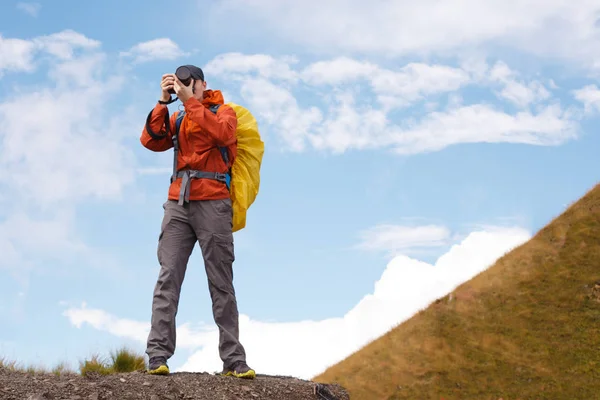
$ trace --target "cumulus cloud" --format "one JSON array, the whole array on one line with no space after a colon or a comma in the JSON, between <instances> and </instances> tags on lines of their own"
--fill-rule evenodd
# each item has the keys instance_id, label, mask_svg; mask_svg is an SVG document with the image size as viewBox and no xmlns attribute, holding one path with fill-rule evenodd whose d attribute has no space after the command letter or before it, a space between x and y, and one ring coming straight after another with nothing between
<instances>
[{"instance_id":1,"label":"cumulus cloud","mask_svg":"<svg viewBox=\"0 0 600 400\"><path fill-rule=\"evenodd\" d=\"M506 252L530 239L530 233L520 228L498 228L473 232L461 242L456 244L433 265L400 254L390 262L370 293L344 315L323 320L307 320L285 323L257 321L246 315L240 315L240 335L247 352L249 363L261 373L289 375L310 379L331 365L340 361L369 342L377 338L398 324L406 320L438 298L447 294L459 285L483 271ZM223 367L218 355L218 331L211 325L185 323L178 328L178 347L195 351L182 366L173 369L179 371L218 371ZM150 325L108 314L102 310L89 308L85 306L68 308L64 313L74 326L81 327L85 324L114 335L139 341L143 346ZM434 229L425 235L420 231L412 231L419 237L429 240L447 235L443 229ZM397 235L401 241L407 235Z\"/></svg>"},{"instance_id":2,"label":"cumulus cloud","mask_svg":"<svg viewBox=\"0 0 600 400\"><path fill-rule=\"evenodd\" d=\"M257 79L261 82L268 81L290 90L293 84L301 83L313 89L324 86L337 87L341 85L367 82L382 104L394 100L392 105L407 106L429 95L455 91L473 81L470 73L464 69L443 65L419 63L410 63L394 70L382 67L369 61L363 61L345 57L339 57L329 60L316 61L303 68L293 69L298 62L295 58L283 56L278 58L270 55L260 54L245 55L238 53L225 53L206 63L204 69L210 75L221 78L225 81L244 81Z\"/></svg>"},{"instance_id":3,"label":"cumulus cloud","mask_svg":"<svg viewBox=\"0 0 600 400\"><path fill-rule=\"evenodd\" d=\"M401 124L391 123L382 112L373 111L366 107L359 109L350 96L350 101L341 102L337 109L332 109L326 121L310 130L304 130L304 137L313 147L340 153L356 149L360 150L388 148L399 154L413 154L438 151L452 145L468 143L517 143L533 145L559 145L576 136L578 126L569 113L556 105L547 106L536 112L525 111L514 114L507 113L489 105L478 104L450 107L443 111L433 111L419 120L409 120ZM278 131L283 135L284 131L277 127Z\"/></svg>"},{"instance_id":4,"label":"cumulus cloud","mask_svg":"<svg viewBox=\"0 0 600 400\"><path fill-rule=\"evenodd\" d=\"M122 87L123 77L107 68L107 55L99 51L100 43L76 32L68 30L27 40L9 39L0 42L0 55L6 50L6 41L27 51L21 52L23 64L15 63L13 71L30 71L44 64L48 81L31 85L16 82L15 91L6 93L0 100L0 187L5 194L0 199L3 219L0 223L0 246L3 256L0 267L9 271L25 286L29 272L52 267L51 261L60 261L60 266L76 259L82 265L93 265L98 255L79 239L75 223L76 206L91 199L118 200L127 186L133 183L135 159L132 152L124 142L131 123L124 123L127 112L112 115L107 108Z\"/></svg>"},{"instance_id":5,"label":"cumulus cloud","mask_svg":"<svg viewBox=\"0 0 600 400\"><path fill-rule=\"evenodd\" d=\"M247 74L255 73L262 78L269 79L295 81L298 77L298 73L291 68L291 64L297 63L296 57L285 57L277 58L270 55L262 54L258 54L248 55L237 52L221 54L208 62L203 69L208 77L212 76L219 77L225 77L229 79L241 80L245 78Z\"/></svg>"},{"instance_id":6,"label":"cumulus cloud","mask_svg":"<svg viewBox=\"0 0 600 400\"><path fill-rule=\"evenodd\" d=\"M410 63L395 70L383 68L371 62L355 60L347 57L340 57L326 61L318 61L305 68L302 72L302 77L307 84L337 86L354 82L360 80L369 82L370 86L376 95L379 102L387 108L401 107L408 106L430 95L455 91L471 82L472 78L467 71L458 68L442 65L431 65L423 63Z\"/></svg>"},{"instance_id":7,"label":"cumulus cloud","mask_svg":"<svg viewBox=\"0 0 600 400\"><path fill-rule=\"evenodd\" d=\"M56 57L60 60L65 60L72 59L74 56L76 51L80 49L87 50L97 50L101 47L101 42L97 40L89 38L82 34L70 29L48 35L37 37L32 40L38 50L49 53L51 55Z\"/></svg>"},{"instance_id":8,"label":"cumulus cloud","mask_svg":"<svg viewBox=\"0 0 600 400\"><path fill-rule=\"evenodd\" d=\"M79 33L72 30L63 30L63 31L30 39L10 38L5 38L0 35L0 78L4 71L16 72L21 71L31 72L37 68L38 62L35 57L41 53L48 54L60 60L64 60L71 59L77 50L94 50L100 48L100 42L89 38Z\"/></svg>"},{"instance_id":9,"label":"cumulus cloud","mask_svg":"<svg viewBox=\"0 0 600 400\"><path fill-rule=\"evenodd\" d=\"M0 171L0 182L8 185L24 199L42 204L55 204L63 200L78 201L88 197L115 198L120 195L125 185L129 184L133 178L131 151L119 141L120 137L106 134L109 119L101 114L107 101L120 86L120 78L95 81L87 74L87 79L79 84L81 70L95 65L94 60L83 59L56 66L60 76L58 88L45 87L25 91L19 95L9 97L0 103ZM23 115L34 115L36 118L27 118ZM39 171L53 171L45 175Z\"/></svg>"},{"instance_id":10,"label":"cumulus cloud","mask_svg":"<svg viewBox=\"0 0 600 400\"><path fill-rule=\"evenodd\" d=\"M490 71L490 80L499 83L504 87L496 94L501 97L511 102L520 107L526 107L532 103L548 99L551 95L550 93L542 83L536 80L527 83L519 80L517 71L512 70L505 62L497 62Z\"/></svg>"},{"instance_id":11,"label":"cumulus cloud","mask_svg":"<svg viewBox=\"0 0 600 400\"><path fill-rule=\"evenodd\" d=\"M252 113L271 126L276 127L274 131L285 144L295 151L301 151L306 149L305 138L310 129L322 123L323 118L321 110L315 106L303 108L299 105L297 99L290 90L264 79L259 78L242 83L240 95L247 104Z\"/></svg>"},{"instance_id":12,"label":"cumulus cloud","mask_svg":"<svg viewBox=\"0 0 600 400\"><path fill-rule=\"evenodd\" d=\"M584 109L585 113L590 114L597 112L600 112L600 90L597 85L591 84L583 87L572 92L576 99L584 105Z\"/></svg>"},{"instance_id":13,"label":"cumulus cloud","mask_svg":"<svg viewBox=\"0 0 600 400\"><path fill-rule=\"evenodd\" d=\"M296 67L296 63L265 55L242 55L235 53L220 56L206 64L211 73L226 82L227 89L237 85L241 100L264 124L263 133L275 138L284 148L294 151L304 151L310 148L329 151L339 154L351 150L389 149L401 154L411 154L441 150L449 146L464 143L516 143L547 146L561 144L575 137L578 129L578 114L570 109L565 109L552 97L552 93L538 80L525 78L501 61L492 65L480 60L467 60L460 66L437 64L409 63L394 69L384 68L373 63L344 57L314 62L304 67ZM500 100L498 104L473 102L469 105L460 91L470 86L485 90ZM506 105L517 105L518 112L510 112ZM406 113L401 116L397 115L398 110ZM308 99L305 105L299 98Z\"/></svg>"},{"instance_id":14,"label":"cumulus cloud","mask_svg":"<svg viewBox=\"0 0 600 400\"><path fill-rule=\"evenodd\" d=\"M158 60L173 60L183 56L187 55L179 46L179 45L169 38L158 38L155 39L139 43L130 48L128 51L124 51L119 54L124 57L132 57L135 63L141 63Z\"/></svg>"},{"instance_id":15,"label":"cumulus cloud","mask_svg":"<svg viewBox=\"0 0 600 400\"><path fill-rule=\"evenodd\" d=\"M0 78L2 75L3 71L31 71L33 68L32 62L36 45L30 41L12 38L5 38L0 35Z\"/></svg>"},{"instance_id":16,"label":"cumulus cloud","mask_svg":"<svg viewBox=\"0 0 600 400\"><path fill-rule=\"evenodd\" d=\"M67 317L73 325L79 328L85 323L97 329L106 331L114 335L122 337L126 337L143 342L147 337L147 333L149 330L149 324L122 318L118 318L107 313L102 310L94 309L88 309L86 303L83 303L81 308L75 308L66 310L63 315Z\"/></svg>"},{"instance_id":17,"label":"cumulus cloud","mask_svg":"<svg viewBox=\"0 0 600 400\"><path fill-rule=\"evenodd\" d=\"M435 54L445 56L453 56L464 50L489 54L500 46L540 56L555 56L584 63L589 67L600 66L600 35L597 22L600 5L596 0L583 0L576 2L561 0L492 0L483 2L478 0L445 1L427 0L417 2L376 0L369 4L359 0L333 0L325 3L315 0L287 4L274 0L256 0L249 2L238 0L224 0L210 10L210 19L224 29L232 28L241 21L256 28L263 37L284 41L288 45L295 44L312 52L329 53L352 52L356 54L381 55L385 57Z\"/></svg>"},{"instance_id":18,"label":"cumulus cloud","mask_svg":"<svg viewBox=\"0 0 600 400\"><path fill-rule=\"evenodd\" d=\"M402 154L413 154L421 152L437 151L449 146L462 143L515 143L544 146L559 145L576 136L578 125L568 110L564 110L558 105L551 105L541 108L538 112L522 111L515 114L510 114L487 105L478 104L458 107L439 112L432 112L412 127L392 129L391 144L396 152Z\"/></svg>"}]
</instances>

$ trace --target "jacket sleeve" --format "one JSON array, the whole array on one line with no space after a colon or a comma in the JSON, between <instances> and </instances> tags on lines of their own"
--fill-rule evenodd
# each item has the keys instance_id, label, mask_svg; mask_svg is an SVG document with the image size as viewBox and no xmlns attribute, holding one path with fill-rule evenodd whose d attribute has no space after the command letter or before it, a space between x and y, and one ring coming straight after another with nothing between
<instances>
[{"instance_id":1,"label":"jacket sleeve","mask_svg":"<svg viewBox=\"0 0 600 400\"><path fill-rule=\"evenodd\" d=\"M198 100L192 97L185 102L184 106L189 118L205 130L211 137L217 146L225 147L235 143L236 141L237 117L235 112L231 107L225 106L221 106L217 114L213 113Z\"/></svg>"},{"instance_id":2,"label":"jacket sleeve","mask_svg":"<svg viewBox=\"0 0 600 400\"><path fill-rule=\"evenodd\" d=\"M150 112L148 116L141 135L140 140L143 146L150 150L158 152L165 151L173 147L172 138L173 131L175 127L175 123L176 113L168 118L168 109L166 105L157 104Z\"/></svg>"}]
</instances>

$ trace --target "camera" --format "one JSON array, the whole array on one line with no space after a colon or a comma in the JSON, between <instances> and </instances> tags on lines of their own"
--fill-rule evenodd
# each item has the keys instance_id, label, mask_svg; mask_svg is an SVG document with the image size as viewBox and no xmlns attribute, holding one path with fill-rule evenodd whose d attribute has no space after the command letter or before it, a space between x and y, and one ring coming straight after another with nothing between
<instances>
[{"instance_id":1,"label":"camera","mask_svg":"<svg viewBox=\"0 0 600 400\"><path fill-rule=\"evenodd\" d=\"M192 79L191 72L186 66L179 66L176 71L175 74L180 81L187 87L190 83ZM175 93L174 89L169 89L168 92L172 94L176 94Z\"/></svg>"}]
</instances>

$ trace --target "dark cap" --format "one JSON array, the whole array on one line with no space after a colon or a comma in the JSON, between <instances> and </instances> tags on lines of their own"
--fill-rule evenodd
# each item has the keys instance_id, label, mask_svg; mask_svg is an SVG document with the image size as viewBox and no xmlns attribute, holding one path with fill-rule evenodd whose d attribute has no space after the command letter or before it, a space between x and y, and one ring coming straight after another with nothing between
<instances>
[{"instance_id":1,"label":"dark cap","mask_svg":"<svg viewBox=\"0 0 600 400\"><path fill-rule=\"evenodd\" d=\"M193 79L204 81L204 74L201 68L198 67L193 65L184 65L184 67L188 68L191 74L192 78L195 78Z\"/></svg>"}]
</instances>

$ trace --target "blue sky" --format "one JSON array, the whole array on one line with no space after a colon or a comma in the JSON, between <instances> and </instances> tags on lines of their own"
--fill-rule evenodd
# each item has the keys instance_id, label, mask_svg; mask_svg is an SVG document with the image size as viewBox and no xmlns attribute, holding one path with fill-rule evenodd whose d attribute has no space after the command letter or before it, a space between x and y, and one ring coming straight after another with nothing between
<instances>
[{"instance_id":1,"label":"blue sky","mask_svg":"<svg viewBox=\"0 0 600 400\"><path fill-rule=\"evenodd\" d=\"M247 228L235 234L236 256L234 275L249 363L261 372L311 377L490 265L499 255L523 242L598 182L600 137L597 132L600 110L600 6L594 2L530 1L392 2L378 1L371 8L356 0L280 4L274 0L204 2L185 0L165 9L164 3L118 2L110 0L96 4L71 1L27 3L4 1L0 7L0 262L1 317L0 353L26 363L53 365L64 360L72 364L95 352L103 354L124 344L144 352L153 287L158 273L156 246L173 153L153 153L140 146L139 138L146 116L160 95L160 75L188 62L204 68L209 88L222 90L227 100L244 105L256 116L265 145L260 193L248 213ZM180 347L171 361L172 369L213 370L220 368L204 269L197 246L188 266L178 317Z\"/></svg>"}]
</instances>

